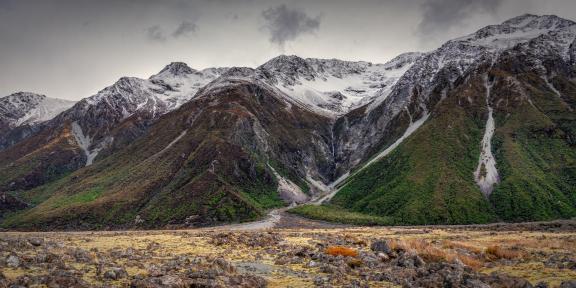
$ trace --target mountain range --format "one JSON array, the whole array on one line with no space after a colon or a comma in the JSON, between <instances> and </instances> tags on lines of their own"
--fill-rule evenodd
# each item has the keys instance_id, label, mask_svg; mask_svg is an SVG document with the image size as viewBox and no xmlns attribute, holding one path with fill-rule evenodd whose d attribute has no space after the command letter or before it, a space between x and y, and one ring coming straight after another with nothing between
<instances>
[{"instance_id":1,"label":"mountain range","mask_svg":"<svg viewBox=\"0 0 576 288\"><path fill-rule=\"evenodd\" d=\"M124 77L92 96L73 102L22 92L0 98L0 215L3 227L23 229L74 229L143 228L215 225L224 222L248 221L264 216L267 210L295 203L305 205L307 212L322 208L337 213L355 213L376 217L385 224L456 224L543 220L576 217L576 22L550 15L540 16L526 14L449 41L437 49L426 53L404 53L384 64L280 55L256 68L236 67L195 70L182 63L172 63L148 79Z\"/></svg>"}]
</instances>

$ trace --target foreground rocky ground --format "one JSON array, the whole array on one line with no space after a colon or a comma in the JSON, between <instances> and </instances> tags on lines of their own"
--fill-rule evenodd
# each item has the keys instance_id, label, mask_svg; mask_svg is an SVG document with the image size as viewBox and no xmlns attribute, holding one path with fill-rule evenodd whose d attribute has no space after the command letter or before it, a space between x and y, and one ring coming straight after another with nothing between
<instances>
[{"instance_id":1,"label":"foreground rocky ground","mask_svg":"<svg viewBox=\"0 0 576 288\"><path fill-rule=\"evenodd\" d=\"M326 225L292 217L271 229L243 230L241 225L232 231L228 227L196 230L158 231L87 232L38 233L8 232L0 233L0 287L112 287L386 287L576 287L576 221L567 221L544 223L476 226L363 228ZM291 223L308 228L292 228Z\"/></svg>"}]
</instances>

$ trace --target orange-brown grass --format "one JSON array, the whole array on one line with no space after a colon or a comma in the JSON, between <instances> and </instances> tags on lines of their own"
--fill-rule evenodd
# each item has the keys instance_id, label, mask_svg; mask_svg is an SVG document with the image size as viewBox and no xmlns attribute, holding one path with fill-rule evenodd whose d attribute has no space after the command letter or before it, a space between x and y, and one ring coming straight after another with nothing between
<instances>
[{"instance_id":1,"label":"orange-brown grass","mask_svg":"<svg viewBox=\"0 0 576 288\"><path fill-rule=\"evenodd\" d=\"M426 261L437 262L443 261L452 262L458 259L463 263L471 268L478 269L482 267L484 263L481 260L468 255L458 253L450 249L443 249L435 246L423 239L411 239L407 240L390 240L388 243L392 250L403 250L410 251L419 255Z\"/></svg>"},{"instance_id":2,"label":"orange-brown grass","mask_svg":"<svg viewBox=\"0 0 576 288\"><path fill-rule=\"evenodd\" d=\"M524 256L522 252L522 251L517 250L513 250L509 248L505 248L501 246L497 245L493 245L488 247L485 249L485 255L490 259L510 259L508 260L514 259L521 258Z\"/></svg>"},{"instance_id":3,"label":"orange-brown grass","mask_svg":"<svg viewBox=\"0 0 576 288\"><path fill-rule=\"evenodd\" d=\"M326 254L328 254L334 256L338 256L338 255L350 257L355 257L359 256L357 250L350 248L339 246L331 246L326 249Z\"/></svg>"}]
</instances>

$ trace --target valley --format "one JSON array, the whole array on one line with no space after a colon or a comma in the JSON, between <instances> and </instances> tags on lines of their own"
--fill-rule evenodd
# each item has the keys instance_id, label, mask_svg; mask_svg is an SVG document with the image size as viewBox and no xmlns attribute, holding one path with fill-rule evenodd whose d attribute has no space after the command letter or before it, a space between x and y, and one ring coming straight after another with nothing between
<instances>
[{"instance_id":1,"label":"valley","mask_svg":"<svg viewBox=\"0 0 576 288\"><path fill-rule=\"evenodd\" d=\"M7 230L24 231L178 229L214 227L236 223L238 229L272 228L289 214L348 225L385 226L426 225L460 225L546 221L576 218L576 22L556 16L524 14L447 41L430 52L405 52L384 63L279 55L255 67L214 67L195 70L182 62L172 62L148 78L123 77L92 95L73 102L28 92L18 92L0 98L0 227Z\"/></svg>"},{"instance_id":2,"label":"valley","mask_svg":"<svg viewBox=\"0 0 576 288\"><path fill-rule=\"evenodd\" d=\"M572 287L575 278L576 221L564 221L515 224L493 224L487 225L390 227L376 228L335 225L308 220L296 216L286 215L272 226L250 224L186 230L55 232L0 232L0 285L5 288L13 284L28 286L40 285L74 287L108 286L131 287L180 287L184 286L223 287L388 287L440 287L448 285L463 287Z\"/></svg>"}]
</instances>

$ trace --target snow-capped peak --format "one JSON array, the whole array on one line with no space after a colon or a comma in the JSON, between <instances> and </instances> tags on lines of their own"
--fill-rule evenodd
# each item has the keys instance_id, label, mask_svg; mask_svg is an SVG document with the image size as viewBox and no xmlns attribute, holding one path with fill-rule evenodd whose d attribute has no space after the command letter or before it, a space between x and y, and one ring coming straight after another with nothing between
<instances>
[{"instance_id":1,"label":"snow-capped peak","mask_svg":"<svg viewBox=\"0 0 576 288\"><path fill-rule=\"evenodd\" d=\"M530 41L544 35L550 35L554 36L561 31L567 31L574 32L576 26L575 22L552 15L539 16L530 14L525 14L505 21L501 24L487 26L469 35L453 40L448 43L453 42L483 47L492 50L499 50L511 48L516 45Z\"/></svg>"},{"instance_id":2,"label":"snow-capped peak","mask_svg":"<svg viewBox=\"0 0 576 288\"><path fill-rule=\"evenodd\" d=\"M501 24L487 26L469 35L448 41L439 48L420 57L418 61L403 75L394 88L393 94L401 95L398 99L409 99L414 87L419 87L425 99L434 86L438 77L442 77L451 82L455 80L466 72L487 60L493 61L505 51L511 51L515 49L517 53L535 55L535 64L539 62L538 58L544 55L555 55L564 59L570 59L572 53L576 54L575 48L576 38L576 22L549 15L541 16L526 14L506 21ZM403 109L403 105L395 104L397 112ZM443 70L446 73L438 73Z\"/></svg>"},{"instance_id":3,"label":"snow-capped peak","mask_svg":"<svg viewBox=\"0 0 576 288\"><path fill-rule=\"evenodd\" d=\"M159 73L155 74L148 79L144 79L133 77L122 77L112 85L100 91L96 94L90 97L83 99L79 105L83 106L83 110L89 109L90 106L97 106L101 103L110 108L119 110L125 119L126 118L138 111L146 111L158 116L167 112L175 109L191 99L199 89L222 74L227 68L210 68L200 71L190 68L187 64L180 62L172 62L163 68Z\"/></svg>"},{"instance_id":4,"label":"snow-capped peak","mask_svg":"<svg viewBox=\"0 0 576 288\"><path fill-rule=\"evenodd\" d=\"M399 69L412 64L417 60L422 57L426 53L418 52L407 52L399 55L395 57L386 63L384 65L386 70L390 70Z\"/></svg>"},{"instance_id":5,"label":"snow-capped peak","mask_svg":"<svg viewBox=\"0 0 576 288\"><path fill-rule=\"evenodd\" d=\"M163 68L159 73L154 75L149 78L152 79L161 79L169 77L175 77L179 76L184 77L187 75L189 75L197 72L197 70L191 68L186 64L182 62L172 62Z\"/></svg>"},{"instance_id":6,"label":"snow-capped peak","mask_svg":"<svg viewBox=\"0 0 576 288\"><path fill-rule=\"evenodd\" d=\"M403 73L421 55L418 53L409 53L391 63L383 64L377 64L361 61L347 61L332 59L301 58L297 56L290 56L282 55L274 58L257 68L255 72L259 78L276 87L292 101L316 112L331 117L335 117L346 113L352 109L373 101L378 95L382 97L383 93L376 93L392 86Z\"/></svg>"},{"instance_id":7,"label":"snow-capped peak","mask_svg":"<svg viewBox=\"0 0 576 288\"><path fill-rule=\"evenodd\" d=\"M63 111L71 107L76 102L67 100L52 98L43 95L27 92L18 92L7 96L0 98L0 119L8 123L9 127L15 127L23 125L31 125L46 121L51 119Z\"/></svg>"},{"instance_id":8,"label":"snow-capped peak","mask_svg":"<svg viewBox=\"0 0 576 288\"><path fill-rule=\"evenodd\" d=\"M149 78L150 83L160 86L155 89L160 92L166 98L162 100L167 101L170 111L180 106L191 99L199 89L218 77L228 69L226 68L209 68L199 71L191 68L183 62L173 62L168 65L157 74L154 75Z\"/></svg>"}]
</instances>

